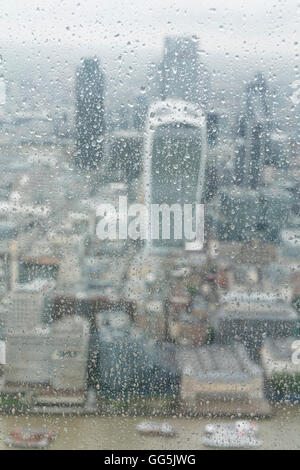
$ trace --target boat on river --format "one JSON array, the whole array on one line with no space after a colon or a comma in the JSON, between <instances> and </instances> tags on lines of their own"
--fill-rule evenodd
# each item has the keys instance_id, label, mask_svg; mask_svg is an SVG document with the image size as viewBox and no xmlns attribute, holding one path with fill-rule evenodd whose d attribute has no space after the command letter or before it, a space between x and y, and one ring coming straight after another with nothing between
<instances>
[{"instance_id":1,"label":"boat on river","mask_svg":"<svg viewBox=\"0 0 300 470\"><path fill-rule=\"evenodd\" d=\"M28 428L16 428L11 432L9 436L5 441L6 445L10 447L14 447L32 449L41 449L47 447L51 441L55 440L57 433L55 430L40 429Z\"/></svg>"},{"instance_id":2,"label":"boat on river","mask_svg":"<svg viewBox=\"0 0 300 470\"><path fill-rule=\"evenodd\" d=\"M204 437L201 439L204 446L217 448L257 448L262 446L262 441L257 438L258 428L257 424L252 422L239 420L233 423L222 423L208 424L204 430Z\"/></svg>"},{"instance_id":3,"label":"boat on river","mask_svg":"<svg viewBox=\"0 0 300 470\"><path fill-rule=\"evenodd\" d=\"M137 428L138 432L144 435L161 436L173 437L175 435L175 431L174 429L170 424L166 423L154 422L146 421L141 423L137 426Z\"/></svg>"}]
</instances>

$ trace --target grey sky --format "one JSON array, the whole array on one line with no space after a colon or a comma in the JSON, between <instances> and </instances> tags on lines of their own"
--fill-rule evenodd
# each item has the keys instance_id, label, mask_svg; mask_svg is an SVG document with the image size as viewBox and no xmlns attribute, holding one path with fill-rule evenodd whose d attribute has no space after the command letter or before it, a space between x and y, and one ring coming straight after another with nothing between
<instances>
[{"instance_id":1,"label":"grey sky","mask_svg":"<svg viewBox=\"0 0 300 470\"><path fill-rule=\"evenodd\" d=\"M297 66L299 62L300 0L104 0L0 0L0 53L4 59L4 75L18 82L25 77L31 80L51 96L74 89L74 69L82 56L95 54L99 56L104 67L107 79L107 93L113 103L120 94L129 97L138 93L137 83L142 84L145 79L147 63L158 60L162 53L163 38L167 35L194 34L199 37L204 60L210 71L217 70L212 76L215 89L230 88L243 90L244 82L258 70L263 70L267 77L286 85L297 78Z\"/></svg>"},{"instance_id":2,"label":"grey sky","mask_svg":"<svg viewBox=\"0 0 300 470\"><path fill-rule=\"evenodd\" d=\"M249 50L264 53L265 51L288 54L294 54L295 43L299 38L299 27L300 5L299 0L264 0L214 0L210 1L192 0L57 0L2 0L0 8L0 42L1 46L33 42L38 45L53 44L71 45L92 51L102 46L115 47L125 49L129 40L134 46L145 47L161 47L162 37L167 34L181 34L186 33L199 35L203 47L208 53L221 51L247 54Z\"/></svg>"}]
</instances>

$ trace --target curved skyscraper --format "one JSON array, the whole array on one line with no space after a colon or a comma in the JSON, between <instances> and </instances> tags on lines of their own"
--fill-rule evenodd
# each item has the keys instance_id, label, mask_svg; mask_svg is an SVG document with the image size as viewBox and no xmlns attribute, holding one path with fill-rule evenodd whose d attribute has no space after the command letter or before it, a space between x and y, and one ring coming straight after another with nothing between
<instances>
[{"instance_id":1,"label":"curved skyscraper","mask_svg":"<svg viewBox=\"0 0 300 470\"><path fill-rule=\"evenodd\" d=\"M75 163L78 168L83 169L96 169L103 155L103 144L105 128L104 111L104 76L102 72L97 58L85 58L77 71L76 78L76 148Z\"/></svg>"},{"instance_id":2,"label":"curved skyscraper","mask_svg":"<svg viewBox=\"0 0 300 470\"><path fill-rule=\"evenodd\" d=\"M149 208L151 204L165 204L169 205L178 204L182 207L186 204L200 203L202 199L206 158L206 122L204 114L199 107L185 101L169 99L165 101L159 101L150 106L146 123L144 155L144 188L146 204ZM169 240L165 243L168 245L173 243Z\"/></svg>"}]
</instances>

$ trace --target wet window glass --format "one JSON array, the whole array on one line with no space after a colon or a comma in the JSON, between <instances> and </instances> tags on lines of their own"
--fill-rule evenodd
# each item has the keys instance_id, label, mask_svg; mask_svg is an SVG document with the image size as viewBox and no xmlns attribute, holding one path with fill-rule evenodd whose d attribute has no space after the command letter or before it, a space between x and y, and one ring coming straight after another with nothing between
<instances>
[{"instance_id":1,"label":"wet window glass","mask_svg":"<svg viewBox=\"0 0 300 470\"><path fill-rule=\"evenodd\" d=\"M172 456L153 453L150 462L176 466L179 456L190 465L200 449L300 449L300 113L299 39L300 5L297 0L250 1L144 0L33 0L26 2L12 0L0 4L0 449L96 449L110 451L110 463L130 463L134 468L134 460L116 462L118 450L132 451L157 449L174 450Z\"/></svg>"}]
</instances>

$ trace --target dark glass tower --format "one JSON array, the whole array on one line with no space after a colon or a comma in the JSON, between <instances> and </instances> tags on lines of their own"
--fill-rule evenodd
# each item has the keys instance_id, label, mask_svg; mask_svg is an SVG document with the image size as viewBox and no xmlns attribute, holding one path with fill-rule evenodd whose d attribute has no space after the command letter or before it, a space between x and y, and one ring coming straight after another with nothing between
<instances>
[{"instance_id":1,"label":"dark glass tower","mask_svg":"<svg viewBox=\"0 0 300 470\"><path fill-rule=\"evenodd\" d=\"M163 60L161 64L161 95L163 99L171 98L180 99L200 105L205 108L208 100L209 88L209 78L207 69L201 62L199 52L199 44L197 38L189 37L166 37L164 45L164 53Z\"/></svg>"},{"instance_id":2,"label":"dark glass tower","mask_svg":"<svg viewBox=\"0 0 300 470\"><path fill-rule=\"evenodd\" d=\"M236 183L255 189L260 185L262 176L262 171L270 149L270 114L267 102L267 85L265 80L261 74L257 74L252 82L249 83L246 90L245 108L239 122L237 135L238 139L238 143L236 165Z\"/></svg>"},{"instance_id":3,"label":"dark glass tower","mask_svg":"<svg viewBox=\"0 0 300 470\"><path fill-rule=\"evenodd\" d=\"M92 170L97 168L103 156L105 124L104 115L104 75L100 68L98 58L85 58L78 69L76 76L76 145L75 164L80 169Z\"/></svg>"}]
</instances>

